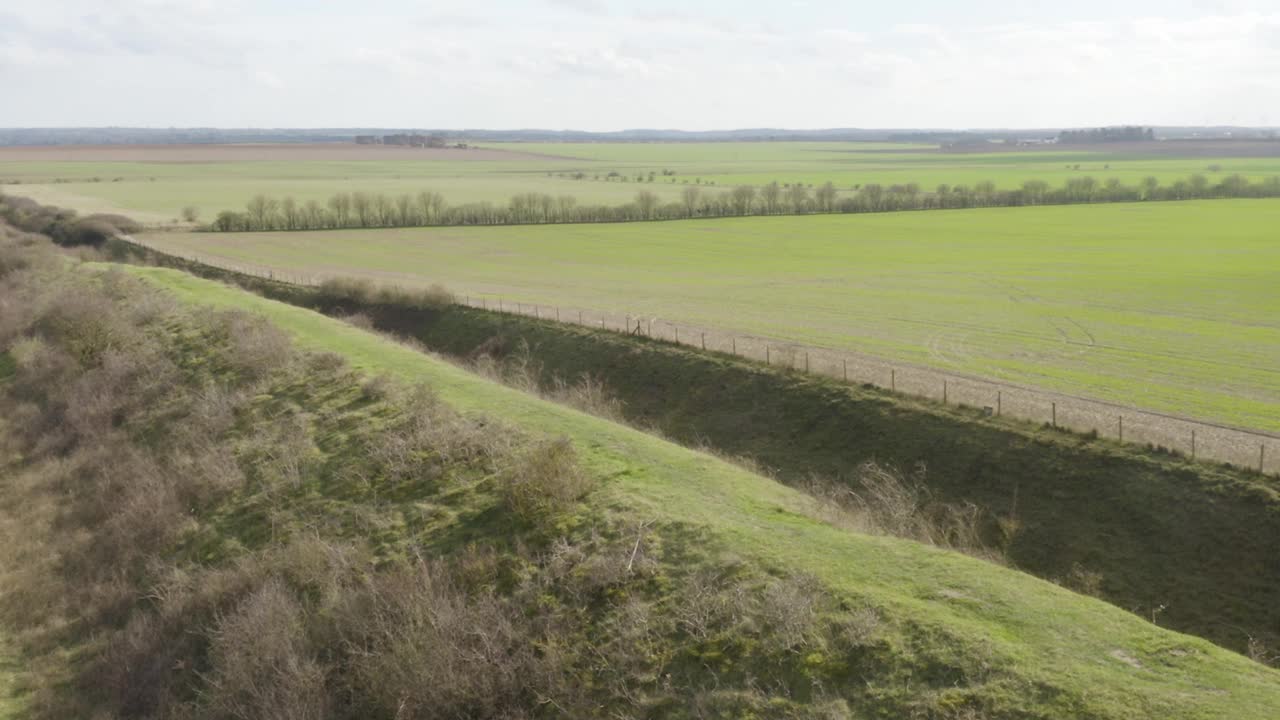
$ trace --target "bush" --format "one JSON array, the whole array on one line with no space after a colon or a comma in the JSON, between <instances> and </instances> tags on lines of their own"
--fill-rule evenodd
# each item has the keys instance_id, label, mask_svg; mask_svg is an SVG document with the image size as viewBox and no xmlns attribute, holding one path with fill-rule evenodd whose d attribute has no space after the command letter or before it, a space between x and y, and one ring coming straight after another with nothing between
<instances>
[{"instance_id":1,"label":"bush","mask_svg":"<svg viewBox=\"0 0 1280 720\"><path fill-rule=\"evenodd\" d=\"M325 670L316 657L306 636L307 624L302 607L279 579L268 580L239 604L234 611L222 617L212 633L209 654L213 671L205 678L207 687L202 694L203 706L193 716L197 718L261 718L275 720L322 720L328 716Z\"/></svg>"},{"instance_id":2,"label":"bush","mask_svg":"<svg viewBox=\"0 0 1280 720\"><path fill-rule=\"evenodd\" d=\"M498 475L499 492L505 508L519 519L527 523L534 524L551 516L564 512L590 490L590 480L578 466L574 448L566 437L534 444L515 453L506 469Z\"/></svg>"}]
</instances>

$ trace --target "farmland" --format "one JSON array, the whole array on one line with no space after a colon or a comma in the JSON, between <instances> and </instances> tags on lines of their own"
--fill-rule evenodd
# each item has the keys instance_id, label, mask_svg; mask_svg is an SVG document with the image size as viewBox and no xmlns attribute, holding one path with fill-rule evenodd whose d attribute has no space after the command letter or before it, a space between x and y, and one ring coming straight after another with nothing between
<instances>
[{"instance_id":1,"label":"farmland","mask_svg":"<svg viewBox=\"0 0 1280 720\"><path fill-rule=\"evenodd\" d=\"M1280 223L1280 203L1268 201L1202 202L947 211L877 215L752 218L659 223L238 234L152 233L148 244L226 262L318 275L360 275L410 286L441 282L459 294L650 316L781 340L852 351L1268 431L1280 431L1280 370L1280 298L1270 277L1280 255L1266 231Z\"/></svg>"},{"instance_id":2,"label":"farmland","mask_svg":"<svg viewBox=\"0 0 1280 720\"><path fill-rule=\"evenodd\" d=\"M434 190L452 204L483 202L505 204L512 195L529 192L572 196L581 204L625 204L642 188L673 202L685 184L713 185L717 189L774 182L818 185L830 181L844 194L863 184L916 184L928 192L941 184L970 186L989 181L1002 190L1036 179L1056 187L1075 177L1092 176L1101 183L1113 178L1131 186L1150 175L1167 184L1199 172L1212 179L1238 173L1254 181L1280 174L1280 161L1265 144L1261 151L1234 158L1228 145L1222 155L1146 150L1057 149L1009 152L943 152L932 145L782 142L774 143L506 143L480 149L435 151L347 145L130 147L126 148L0 148L0 179L5 191L88 212L120 212L149 223L173 222L184 207L196 207L206 222L221 210L237 210L256 194L323 202L335 193L358 191L391 195Z\"/></svg>"}]
</instances>

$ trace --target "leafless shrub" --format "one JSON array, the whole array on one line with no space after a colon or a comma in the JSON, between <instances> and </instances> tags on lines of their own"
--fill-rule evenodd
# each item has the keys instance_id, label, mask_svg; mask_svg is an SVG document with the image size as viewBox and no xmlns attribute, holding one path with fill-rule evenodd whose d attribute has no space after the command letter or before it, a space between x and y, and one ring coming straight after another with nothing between
<instances>
[{"instance_id":1,"label":"leafless shrub","mask_svg":"<svg viewBox=\"0 0 1280 720\"><path fill-rule=\"evenodd\" d=\"M1102 584L1104 577L1101 573L1090 570L1078 562L1074 562L1067 576L1062 581L1063 585L1077 592L1095 597L1103 597Z\"/></svg>"},{"instance_id":2,"label":"leafless shrub","mask_svg":"<svg viewBox=\"0 0 1280 720\"><path fill-rule=\"evenodd\" d=\"M862 533L890 535L957 550L998 562L1002 557L997 550L987 547L982 538L982 513L975 505L968 503L953 504L936 501L923 479L924 468L920 467L911 475L904 475L891 469L869 462L860 466L853 482L849 484L840 484L813 477L802 488L818 500L827 520Z\"/></svg>"},{"instance_id":3,"label":"leafless shrub","mask_svg":"<svg viewBox=\"0 0 1280 720\"><path fill-rule=\"evenodd\" d=\"M546 398L602 418L617 421L623 418L623 402L610 392L606 384L600 379L590 374L583 374L576 382L568 383L559 378L554 379L551 389L541 394Z\"/></svg>"},{"instance_id":4,"label":"leafless shrub","mask_svg":"<svg viewBox=\"0 0 1280 720\"><path fill-rule=\"evenodd\" d=\"M498 477L499 494L506 509L518 518L526 522L533 523L566 510L590 489L590 478L579 468L572 444L566 437L534 443L515 452Z\"/></svg>"},{"instance_id":5,"label":"leafless shrub","mask_svg":"<svg viewBox=\"0 0 1280 720\"><path fill-rule=\"evenodd\" d=\"M880 636L882 621L879 613L870 608L863 608L839 615L834 622L832 630L835 640L848 647L863 647L871 644Z\"/></svg>"},{"instance_id":6,"label":"leafless shrub","mask_svg":"<svg viewBox=\"0 0 1280 720\"><path fill-rule=\"evenodd\" d=\"M434 482L441 478L446 468L455 464L482 465L505 455L514 439L513 434L494 423L463 416L441 403L433 391L423 386L419 386L410 391L403 402L402 413L398 421L367 439L365 453L370 461L365 480L371 484L377 481L397 483L412 479Z\"/></svg>"},{"instance_id":7,"label":"leafless shrub","mask_svg":"<svg viewBox=\"0 0 1280 720\"><path fill-rule=\"evenodd\" d=\"M118 428L151 402L157 395L165 392L176 370L168 359L149 345L118 350L108 349L99 356L97 366L84 372L66 390L66 422L80 437L91 438Z\"/></svg>"},{"instance_id":8,"label":"leafless shrub","mask_svg":"<svg viewBox=\"0 0 1280 720\"><path fill-rule=\"evenodd\" d=\"M1259 663L1275 667L1280 667L1280 652L1275 652L1263 641L1250 635L1247 642L1246 654L1249 658Z\"/></svg>"},{"instance_id":9,"label":"leafless shrub","mask_svg":"<svg viewBox=\"0 0 1280 720\"><path fill-rule=\"evenodd\" d=\"M555 669L540 658L516 613L497 597L484 594L468 596L458 591L448 577L421 561L413 567L386 573L372 580L368 598L340 616L339 623L353 645L368 649L353 659L357 686L368 696L368 713L388 717L522 717L555 684Z\"/></svg>"},{"instance_id":10,"label":"leafless shrub","mask_svg":"<svg viewBox=\"0 0 1280 720\"><path fill-rule=\"evenodd\" d=\"M264 480L269 490L281 486L296 489L300 487L318 462L317 451L312 442L306 418L300 414L289 413L277 419L267 431L262 434L262 440L256 448L262 460L260 466L264 471Z\"/></svg>"},{"instance_id":11,"label":"leafless shrub","mask_svg":"<svg viewBox=\"0 0 1280 720\"><path fill-rule=\"evenodd\" d=\"M97 288L84 284L71 291L59 293L52 298L35 323L36 330L56 342L85 365L92 365L106 351L120 348L134 340L137 331L127 325L120 317L105 310L113 305L111 298Z\"/></svg>"},{"instance_id":12,"label":"leafless shrub","mask_svg":"<svg viewBox=\"0 0 1280 720\"><path fill-rule=\"evenodd\" d=\"M353 313L338 318L346 323L367 331L375 331L375 325L371 317L364 313Z\"/></svg>"},{"instance_id":13,"label":"leafless shrub","mask_svg":"<svg viewBox=\"0 0 1280 720\"><path fill-rule=\"evenodd\" d=\"M747 597L746 589L736 582L723 578L719 572L704 568L696 571L680 585L680 591L668 609L677 626L685 633L697 640L705 640L726 626L736 624L745 613L743 607Z\"/></svg>"},{"instance_id":14,"label":"leafless shrub","mask_svg":"<svg viewBox=\"0 0 1280 720\"><path fill-rule=\"evenodd\" d=\"M818 640L821 631L818 614L821 597L821 590L816 580L810 576L797 575L771 581L761 593L757 613L765 632L764 636L767 643L789 652L796 652Z\"/></svg>"},{"instance_id":15,"label":"leafless shrub","mask_svg":"<svg viewBox=\"0 0 1280 720\"><path fill-rule=\"evenodd\" d=\"M251 594L230 613L220 618L211 636L210 661L213 671L205 678L206 688L201 709L193 716L212 718L261 718L275 720L320 720L327 716L324 668L316 658L306 636L306 622L303 609L281 581L271 579Z\"/></svg>"},{"instance_id":16,"label":"leafless shrub","mask_svg":"<svg viewBox=\"0 0 1280 720\"><path fill-rule=\"evenodd\" d=\"M389 374L382 373L368 378L361 385L361 391L363 396L369 400L385 400L392 396L395 388L395 381Z\"/></svg>"},{"instance_id":17,"label":"leafless shrub","mask_svg":"<svg viewBox=\"0 0 1280 720\"><path fill-rule=\"evenodd\" d=\"M291 343L287 335L264 318L239 311L220 313L216 321L227 343L223 359L232 369L249 380L261 379L285 366L292 357Z\"/></svg>"},{"instance_id":18,"label":"leafless shrub","mask_svg":"<svg viewBox=\"0 0 1280 720\"><path fill-rule=\"evenodd\" d=\"M312 352L305 355L306 366L309 372L323 376L334 374L346 370L349 366L346 358L338 353L328 352Z\"/></svg>"},{"instance_id":19,"label":"leafless shrub","mask_svg":"<svg viewBox=\"0 0 1280 720\"><path fill-rule=\"evenodd\" d=\"M432 308L442 308L456 303L456 298L453 293L449 291L440 284L432 284L420 294L419 302L423 307Z\"/></svg>"}]
</instances>

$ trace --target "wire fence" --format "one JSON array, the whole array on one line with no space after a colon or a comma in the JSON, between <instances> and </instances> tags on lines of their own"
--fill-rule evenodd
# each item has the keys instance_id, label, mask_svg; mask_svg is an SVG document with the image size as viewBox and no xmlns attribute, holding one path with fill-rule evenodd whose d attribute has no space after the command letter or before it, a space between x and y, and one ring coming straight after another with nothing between
<instances>
[{"instance_id":1,"label":"wire fence","mask_svg":"<svg viewBox=\"0 0 1280 720\"><path fill-rule=\"evenodd\" d=\"M1214 461L1280 476L1280 435L1207 422L1098 400L902 363L893 363L856 353L780 341L676 322L653 316L512 301L499 296L455 296L459 305L666 341L689 347L727 354L767 364L944 403L967 406L991 416L1008 417L1138 445L1195 459ZM253 264L237 264L218 258L179 254L125 237L129 242L159 253L245 275L292 284L312 286L320 284L327 276L301 274Z\"/></svg>"}]
</instances>

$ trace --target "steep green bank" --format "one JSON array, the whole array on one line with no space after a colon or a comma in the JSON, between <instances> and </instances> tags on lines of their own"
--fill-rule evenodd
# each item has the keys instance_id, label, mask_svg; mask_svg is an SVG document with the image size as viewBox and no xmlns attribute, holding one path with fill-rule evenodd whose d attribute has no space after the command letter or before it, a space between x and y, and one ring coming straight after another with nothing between
<instances>
[{"instance_id":1,"label":"steep green bank","mask_svg":"<svg viewBox=\"0 0 1280 720\"><path fill-rule=\"evenodd\" d=\"M691 446L706 444L724 453L752 457L787 482L802 482L812 475L845 478L869 458L909 469L923 464L930 486L945 499L975 502L990 514L994 542L1012 537L1006 551L1016 567L1102 597L1159 623L1244 652L1252 639L1266 648L1280 647L1280 508L1280 489L1274 479L999 419L932 404L644 339L456 306L442 311L373 306L325 297L310 289L252 279L155 254L151 258L222 279L244 281L264 294L331 313L365 312L382 328L417 338L433 350L463 358L482 351L499 354L526 346L546 379L592 374L622 400L625 417Z\"/></svg>"},{"instance_id":2,"label":"steep green bank","mask_svg":"<svg viewBox=\"0 0 1280 720\"><path fill-rule=\"evenodd\" d=\"M545 375L571 378L587 373L603 381L623 403L626 418L687 444L706 444L726 453L751 457L786 481L802 482L812 474L836 478L849 477L868 459L908 468L923 464L929 485L949 500L973 502L990 513L996 542L1012 531L1007 555L1018 568L1086 590L1158 622L1243 651L1252 637L1273 646L1280 643L1280 487L1273 479L1160 455L1046 428L986 419L979 414L893 396L880 390L857 387L658 342L461 308L435 313L374 313L386 327L414 336L436 351L467 357L481 351L500 354L526 347Z\"/></svg>"},{"instance_id":3,"label":"steep green bank","mask_svg":"<svg viewBox=\"0 0 1280 720\"><path fill-rule=\"evenodd\" d=\"M190 302L247 310L285 328L303 348L340 353L358 368L428 383L444 402L464 411L500 417L520 428L567 436L579 450L584 468L604 483L594 501L622 515L686 529L689 547L723 547L748 566L809 573L849 608L872 607L902 632L893 649L924 662L914 670L927 696L936 700L923 716L958 717L969 711L984 716L1035 717L1267 717L1280 707L1280 674L1199 640L1160 629L1125 611L998 566L905 541L857 535L809 517L813 503L806 496L728 464L632 430L498 386L448 364L306 310L274 302L170 270L140 268L135 271ZM845 665L838 683L867 684L867 669ZM901 717L908 706L865 705L872 716ZM937 694L926 687L935 682L953 688ZM817 655L809 661L821 667L832 659Z\"/></svg>"}]
</instances>

